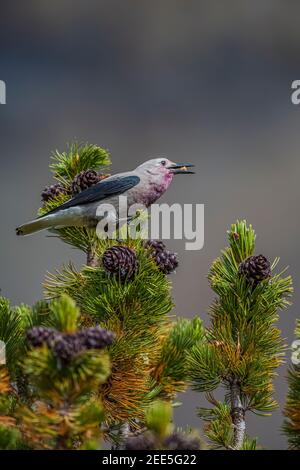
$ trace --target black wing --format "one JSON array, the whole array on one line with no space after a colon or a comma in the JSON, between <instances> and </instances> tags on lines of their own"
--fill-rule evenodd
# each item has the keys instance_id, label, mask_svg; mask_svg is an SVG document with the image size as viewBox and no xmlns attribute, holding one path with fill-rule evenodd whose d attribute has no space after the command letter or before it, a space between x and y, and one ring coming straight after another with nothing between
<instances>
[{"instance_id":1,"label":"black wing","mask_svg":"<svg viewBox=\"0 0 300 470\"><path fill-rule=\"evenodd\" d=\"M81 192L76 195L71 199L63 204L52 210L42 216L43 217L49 214L55 213L61 210L70 208L78 205L82 205L102 200L110 196L121 194L135 186L140 182L140 177L132 175L134 176L130 176L116 177L112 179L105 179L93 186Z\"/></svg>"}]
</instances>

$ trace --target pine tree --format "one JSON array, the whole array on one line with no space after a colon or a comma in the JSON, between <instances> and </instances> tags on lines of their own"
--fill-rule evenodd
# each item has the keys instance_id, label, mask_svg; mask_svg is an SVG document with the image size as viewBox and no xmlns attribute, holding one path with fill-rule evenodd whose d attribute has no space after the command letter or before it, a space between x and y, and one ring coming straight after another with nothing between
<instances>
[{"instance_id":1,"label":"pine tree","mask_svg":"<svg viewBox=\"0 0 300 470\"><path fill-rule=\"evenodd\" d=\"M97 397L98 387L105 382L110 373L109 355L102 349L111 344L113 337L106 334L107 342L95 343L88 345L86 341L90 329L78 329L79 310L72 299L65 294L48 305L48 313L43 321L44 326L35 326L27 331L28 350L25 358L22 362L22 373L30 387L26 403L20 404L17 415L24 439L29 447L64 450L78 447L83 448L99 448L101 440L100 426L103 419L103 409L100 401Z\"/></svg>"},{"instance_id":2,"label":"pine tree","mask_svg":"<svg viewBox=\"0 0 300 470\"><path fill-rule=\"evenodd\" d=\"M143 428L147 411L155 399L162 399L172 404L177 392L185 389L187 385L187 353L203 336L203 328L200 319L173 321L169 314L173 306L170 290L170 282L167 276L178 264L176 256L163 247L154 257L153 250L140 239L112 240L98 239L95 228L68 227L52 230L53 235L86 253L88 262L79 271L71 263L47 278L45 284L46 301L39 302L33 309L23 306L7 311L10 321L16 318L11 332L2 332L3 339L14 344L11 363L14 375L12 379L18 382L19 403L17 416L22 432L25 444L34 448L71 448L77 440L80 446L88 445L94 434L91 425L101 424L102 436L117 446L121 445L127 435ZM109 154L105 150L93 145L72 144L65 153L55 152L51 166L56 182L43 192L43 204L38 213L42 215L69 199L72 192L82 190L88 185L97 184L96 174L102 179L110 162ZM86 350L76 356L78 346L69 338L62 342L57 342L58 336L77 329L91 329L93 336L96 328L113 332L114 340L107 348L110 360L110 375L107 370L109 364L102 353ZM24 363L20 364L16 360L18 349L26 352ZM93 396L81 403L87 391L86 386ZM87 414L87 421L80 427L83 412ZM77 368L79 359L85 364L83 370ZM95 421L91 418L93 406Z\"/></svg>"},{"instance_id":3,"label":"pine tree","mask_svg":"<svg viewBox=\"0 0 300 470\"><path fill-rule=\"evenodd\" d=\"M278 263L278 258L272 264L262 255L254 256L255 234L251 226L247 226L245 221L237 221L228 233L229 246L212 265L209 274L210 285L217 296L209 312L211 323L205 334L206 340L195 345L189 355L190 379L195 390L205 393L212 408L199 408L199 415L208 423L206 433L213 446L231 449L254 449L257 441L248 439L246 432L246 415L249 411L261 415L268 415L277 405L273 397L273 380L277 368L283 361L284 344L279 331L275 324L278 319L278 310L289 305L289 298L292 291L291 278L283 276L283 272L275 274L275 268ZM221 386L225 389L224 402L216 400L212 393Z\"/></svg>"},{"instance_id":4,"label":"pine tree","mask_svg":"<svg viewBox=\"0 0 300 470\"><path fill-rule=\"evenodd\" d=\"M112 366L112 373L108 380L98 391L103 403L108 438L119 440L116 431L126 424L130 430L135 430L143 426L146 411L154 399L159 397L171 401L175 398L176 392L186 389L187 376L186 365L186 354L196 341L200 340L203 334L202 324L200 320L179 320L173 324L167 315L172 307L169 289L169 282L150 257L140 241L128 241L128 246L135 250L139 265L138 274L132 279L123 281L119 276L112 276L102 267L97 268L85 267L79 272L72 265L61 272L49 277L46 283L46 292L51 299L65 292L75 299L81 310L81 320L84 325L98 324L116 333L116 340L109 349ZM111 242L105 242L103 247L104 253L106 246Z\"/></svg>"},{"instance_id":5,"label":"pine tree","mask_svg":"<svg viewBox=\"0 0 300 470\"><path fill-rule=\"evenodd\" d=\"M285 414L286 418L283 429L288 439L289 448L295 450L300 450L300 366L300 321L297 319L295 332L296 340L294 344L293 359L293 365L290 366L288 373L288 381L289 387L285 410Z\"/></svg>"},{"instance_id":6,"label":"pine tree","mask_svg":"<svg viewBox=\"0 0 300 470\"><path fill-rule=\"evenodd\" d=\"M10 378L6 369L0 369L0 448L54 449L63 450L77 448L99 449L102 440L101 423L103 419L103 408L98 396L98 389L110 375L110 363L108 354L104 350L114 341L114 334L99 328L81 328L79 321L79 310L72 299L65 295L50 302L40 302L31 309L25 306L11 308L8 302L2 299L0 317L3 321L0 326L0 338L7 341L7 367L10 372Z\"/></svg>"},{"instance_id":7,"label":"pine tree","mask_svg":"<svg viewBox=\"0 0 300 470\"><path fill-rule=\"evenodd\" d=\"M12 307L6 299L0 297L0 339L6 346L6 366L0 367L0 449L98 449L103 439L108 441L116 448L172 449L181 450L199 448L199 439L192 433L187 434L173 428L172 412L177 392L184 391L190 382L196 391L205 392L212 407L199 409L199 415L208 422L206 433L214 448L239 449L256 449L256 440L248 438L246 431L246 415L248 411L267 416L275 407L272 380L283 359L284 345L276 324L279 310L288 306L292 288L291 278L275 272L278 258L271 264L265 256L254 254L255 232L242 221L233 225L228 233L229 246L213 264L209 273L210 284L217 297L210 310L211 325L205 330L199 318L174 320L170 314L173 305L169 275L178 265L177 255L168 251L161 241L143 241L142 237L119 239L120 227L116 232L115 240L98 238L95 228L69 227L52 230L53 235L86 253L86 264L78 270L72 263L47 276L45 283L45 298L32 307L24 305ZM55 180L42 193L43 206L38 210L40 215L54 209L71 197L105 178L110 160L108 152L94 145L74 143L65 153L55 152L51 166ZM298 445L297 428L298 371L296 367L290 372L290 390L286 411L288 419L285 428L293 448ZM217 401L213 394L221 385L226 391L223 401Z\"/></svg>"}]
</instances>

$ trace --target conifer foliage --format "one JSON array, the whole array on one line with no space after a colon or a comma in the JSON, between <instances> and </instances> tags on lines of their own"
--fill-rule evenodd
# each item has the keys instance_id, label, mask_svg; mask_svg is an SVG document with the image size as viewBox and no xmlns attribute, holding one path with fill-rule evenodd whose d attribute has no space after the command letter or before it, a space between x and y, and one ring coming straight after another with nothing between
<instances>
[{"instance_id":1,"label":"conifer foliage","mask_svg":"<svg viewBox=\"0 0 300 470\"><path fill-rule=\"evenodd\" d=\"M10 450L15 449L19 447L21 443L21 438L20 433L17 427L15 418L13 416L15 401L7 369L2 365L0 365L0 449L5 450Z\"/></svg>"},{"instance_id":2,"label":"conifer foliage","mask_svg":"<svg viewBox=\"0 0 300 470\"><path fill-rule=\"evenodd\" d=\"M121 243L114 240L104 240L97 237L94 229L76 228L60 229L57 233L60 238L87 253L87 266L78 271L71 265L48 277L45 284L47 298L55 298L65 292L75 300L80 309L83 324L91 326L97 324L106 329L113 331L117 338L109 349L112 366L112 370L109 380L99 389L99 396L102 400L109 437L114 438L116 428L121 428L125 422L133 429L139 427L145 418L145 411L155 398L160 397L172 400L178 390L183 390L186 385L184 370L186 361L185 356L188 350L198 338L202 327L201 322L172 323L168 316L173 306L170 291L170 285L166 275L170 271L161 270L148 247L139 239L132 240L127 239ZM54 154L54 162L51 167L57 180L69 191L77 174L90 170L105 172L104 166L110 162L108 154L102 149L89 145L79 146L74 144L68 152ZM54 208L62 202L60 196L46 205L47 210ZM177 356L171 355L175 350Z\"/></svg>"},{"instance_id":3,"label":"conifer foliage","mask_svg":"<svg viewBox=\"0 0 300 470\"><path fill-rule=\"evenodd\" d=\"M74 448L99 448L101 439L107 440L117 447L123 446L125 428L130 435L144 428L148 409L156 399L162 399L171 406L177 393L187 387L187 353L204 334L200 319L171 321L169 314L173 306L167 274L173 269L163 269L141 239L111 240L98 238L94 227L67 227L51 231L60 239L87 254L86 263L79 271L70 263L45 279L45 299L32 308L21 306L14 309L3 299L0 327L0 337L7 345L8 367L11 372L10 381L16 383L16 402L14 416L21 433L22 445L28 448L67 449ZM72 144L65 153L55 152L51 166L55 181L43 193L43 205L39 211L40 215L52 210L70 198L72 194L100 181L105 177L110 160L108 152L94 145ZM168 251L172 266L176 264Z\"/></svg>"},{"instance_id":4,"label":"conifer foliage","mask_svg":"<svg viewBox=\"0 0 300 470\"><path fill-rule=\"evenodd\" d=\"M288 372L288 379L289 389L285 409L286 420L284 424L284 431L288 439L290 449L296 450L300 450L300 321L297 320L295 332L296 341L293 345L294 349L292 355L292 364Z\"/></svg>"},{"instance_id":5,"label":"conifer foliage","mask_svg":"<svg viewBox=\"0 0 300 470\"><path fill-rule=\"evenodd\" d=\"M50 166L55 182L51 184L42 194L43 204L39 211L39 215L43 215L70 199L71 195L81 191L87 188L109 175L107 169L111 162L109 153L104 149L92 144L80 144L76 142L69 145L67 150L63 152L55 151L52 156L52 162ZM84 251L87 255L91 263L97 264L97 236L94 228L67 227L57 230L53 230L54 235L58 236L64 241Z\"/></svg>"},{"instance_id":6,"label":"conifer foliage","mask_svg":"<svg viewBox=\"0 0 300 470\"><path fill-rule=\"evenodd\" d=\"M195 390L206 393L212 408L199 408L199 414L208 424L206 434L214 446L230 449L255 448L256 442L248 439L246 433L246 416L249 411L262 415L267 415L277 406L273 396L272 379L276 373L276 369L282 362L283 342L276 324L279 310L289 305L289 297L292 291L291 278L275 272L278 258L270 265L265 256L254 256L255 242L255 234L251 226L247 226L244 220L233 225L228 233L229 246L212 265L209 274L210 285L217 296L210 310L211 323L206 333L206 340L194 346L189 356L191 382ZM226 391L223 402L216 400L213 393L221 385Z\"/></svg>"},{"instance_id":7,"label":"conifer foliage","mask_svg":"<svg viewBox=\"0 0 300 470\"><path fill-rule=\"evenodd\" d=\"M174 320L170 315L173 305L169 275L178 267L177 255L168 251L163 242L136 238L119 239L120 230L114 240L98 238L95 227L68 227L51 230L56 237L86 253L86 262L80 270L72 264L60 267L54 274L48 274L44 283L46 299L30 307L23 305L13 308L6 299L0 297L0 340L6 345L6 365L0 365L0 449L99 449L105 439L115 448L197 450L201 444L197 435L176 430L172 424L172 410L177 392L184 391L190 383L196 391L205 392L212 407L199 409L199 414L208 424L206 432L213 448L240 449L254 449L257 443L246 436L246 416L248 411L266 415L275 408L272 381L283 355L283 342L276 324L279 310L287 306L292 289L291 278L275 272L278 258L271 264L265 256L254 254L255 232L242 221L233 225L228 233L229 246L213 264L209 273L210 284L217 297L210 310L211 324L206 330L199 318ZM42 193L42 205L38 213L42 215L64 203L74 194L98 183L107 176L110 157L107 151L95 145L74 143L64 152L55 152L50 166L55 180ZM299 373L295 367L289 374L290 390L286 410L288 420L285 428L292 448L299 447L299 417L297 413L299 398ZM226 391L223 401L217 401L212 393L222 385Z\"/></svg>"},{"instance_id":8,"label":"conifer foliage","mask_svg":"<svg viewBox=\"0 0 300 470\"><path fill-rule=\"evenodd\" d=\"M172 409L170 403L158 400L153 402L147 411L146 418L145 427L139 435L128 437L124 444L125 450L155 450L159 449L172 450L200 450L203 446L199 436L195 431L190 430L185 432L181 430L175 430L172 421Z\"/></svg>"},{"instance_id":9,"label":"conifer foliage","mask_svg":"<svg viewBox=\"0 0 300 470\"><path fill-rule=\"evenodd\" d=\"M47 341L43 336L40 342L32 341L34 334L43 332L42 327L27 332L28 352L22 364L22 371L27 380L28 386L28 393L26 402L21 404L17 413L24 439L30 448L71 449L77 446L81 448L100 448L100 424L103 418L103 410L100 402L96 397L97 388L109 377L110 367L108 354L102 351L106 344L102 344L100 348L98 344L87 347L81 336L87 336L85 330L78 329L79 311L73 300L63 294L59 299L53 300L49 305L49 312L44 322L49 325Z\"/></svg>"}]
</instances>

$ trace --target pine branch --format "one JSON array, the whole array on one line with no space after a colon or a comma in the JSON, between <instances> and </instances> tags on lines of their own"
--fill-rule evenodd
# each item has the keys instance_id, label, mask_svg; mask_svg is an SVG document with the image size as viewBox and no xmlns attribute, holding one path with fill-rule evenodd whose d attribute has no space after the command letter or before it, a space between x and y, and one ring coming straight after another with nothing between
<instances>
[{"instance_id":1,"label":"pine branch","mask_svg":"<svg viewBox=\"0 0 300 470\"><path fill-rule=\"evenodd\" d=\"M118 338L109 350L112 363L112 373L107 383L101 387L100 392L104 407L108 429L119 423L128 423L133 430L143 425L145 411L151 402L159 396L173 399L177 391L182 390L186 387L186 353L202 335L202 328L200 320L196 319L192 322L182 320L172 328L167 316L172 307L169 282L153 261L149 250L145 249L141 240L127 240L126 245L137 254L138 271L133 278L124 282L107 272L102 265L96 269L89 266L78 272L71 266L54 275L48 276L46 284L46 296L53 298L65 292L75 299L81 310L81 319L89 317L91 322L99 322L101 326L114 331ZM103 239L97 246L97 258L101 261L103 254L114 242Z\"/></svg>"},{"instance_id":2,"label":"pine branch","mask_svg":"<svg viewBox=\"0 0 300 470\"><path fill-rule=\"evenodd\" d=\"M14 416L14 412L16 400L11 386L7 369L1 365L0 368L0 450L12 450L17 448L22 445L21 435L16 425L16 420Z\"/></svg>"},{"instance_id":3,"label":"pine branch","mask_svg":"<svg viewBox=\"0 0 300 470\"><path fill-rule=\"evenodd\" d=\"M94 445L88 437L92 435L99 444L99 422L103 420L106 436L110 439L114 432L128 426L131 433L144 428L147 411L157 397L163 398L171 404L177 392L186 389L188 375L187 366L187 354L204 339L204 331L200 319L172 324L169 314L173 306L170 290L170 283L166 276L178 265L175 255L163 248L165 256L161 256L161 244L157 247L152 242L152 249L141 240L128 238L121 244L117 239L121 237L122 227L117 227L115 240L99 240L94 227L65 227L51 230L52 235L86 253L87 264L79 271L71 264L53 275L49 274L45 284L47 301L40 302L31 309L21 307L6 315L15 327L9 329L8 339L19 338L23 348L21 375L15 374L19 392L24 389L23 398L19 405L18 415L27 444L33 448L72 448L74 441L79 442L80 449L84 445ZM108 152L98 146L74 143L64 152L55 151L50 167L57 182L44 190L42 194L43 205L38 212L40 216L56 208L75 194L99 182L106 175L97 173L111 163ZM83 333L78 328L103 328L114 333L115 340L106 353L76 350ZM0 335L10 323L0 321Z\"/></svg>"},{"instance_id":4,"label":"pine branch","mask_svg":"<svg viewBox=\"0 0 300 470\"><path fill-rule=\"evenodd\" d=\"M63 152L56 151L52 156L53 163L50 166L55 178L59 183L58 185L60 190L55 192L46 191L47 197L43 205L38 211L38 215L41 216L61 205L72 197L74 182L82 172L93 171L101 171L104 177L107 166L111 163L109 153L104 149L92 144L80 144L76 142L69 145L67 151ZM90 229L85 227L64 227L66 228L54 229L51 230L52 236L58 237L63 241L82 250L88 254L88 264L96 265L96 257L97 245L101 245L101 240L97 239L95 228Z\"/></svg>"},{"instance_id":5,"label":"pine branch","mask_svg":"<svg viewBox=\"0 0 300 470\"><path fill-rule=\"evenodd\" d=\"M296 349L293 353L295 363L290 366L288 373L288 382L289 388L284 413L286 417L283 427L283 430L287 437L290 449L295 450L300 450L300 370L299 366L300 360L300 349L298 344L295 344ZM295 338L300 342L300 320L296 320Z\"/></svg>"},{"instance_id":6,"label":"pine branch","mask_svg":"<svg viewBox=\"0 0 300 470\"><path fill-rule=\"evenodd\" d=\"M26 444L35 449L57 449L62 450L74 448L75 442L81 448L99 448L101 434L100 425L104 418L102 405L97 395L98 389L107 379L110 373L110 367L108 355L103 349L105 345L111 343L111 334L103 330L93 329L78 330L79 310L72 299L65 295L54 300L48 305L47 316L47 324L52 327L36 327L27 331L28 351L22 363L23 376L27 378L31 392L31 401L20 403L16 413Z\"/></svg>"},{"instance_id":7,"label":"pine branch","mask_svg":"<svg viewBox=\"0 0 300 470\"><path fill-rule=\"evenodd\" d=\"M49 166L56 179L64 184L68 184L82 171L92 169L98 170L105 167L111 163L109 153L104 149L92 144L80 144L76 142L69 145L68 150L64 152L55 151L52 156L53 163Z\"/></svg>"},{"instance_id":8,"label":"pine branch","mask_svg":"<svg viewBox=\"0 0 300 470\"><path fill-rule=\"evenodd\" d=\"M16 370L17 372L19 358L23 355L25 349L24 336L24 332L27 326L27 321L30 310L29 307L22 305L18 307L12 307L7 299L0 297L0 340L5 343L6 363L12 378L15 378Z\"/></svg>"},{"instance_id":9,"label":"pine branch","mask_svg":"<svg viewBox=\"0 0 300 470\"><path fill-rule=\"evenodd\" d=\"M97 251L92 247L89 248L87 252L87 266L94 267L99 267L99 258L97 254Z\"/></svg>"},{"instance_id":10,"label":"pine branch","mask_svg":"<svg viewBox=\"0 0 300 470\"><path fill-rule=\"evenodd\" d=\"M199 450L204 447L204 446L198 434L190 429L188 432L184 432L180 429L175 430L172 421L172 409L170 403L165 401L157 400L151 404L146 413L146 422L142 432L129 434L123 443L123 447L127 450L171 450L175 451L184 450Z\"/></svg>"},{"instance_id":11,"label":"pine branch","mask_svg":"<svg viewBox=\"0 0 300 470\"><path fill-rule=\"evenodd\" d=\"M195 344L200 343L204 340L204 329L201 320L197 317L192 320L181 319L169 327L165 337L162 341L162 348L158 362L154 365L152 375L156 382L156 386L160 386L158 396L168 395L168 388L170 391L170 384L172 383L171 391L184 391L187 386L188 373L187 360L188 353L191 351Z\"/></svg>"},{"instance_id":12,"label":"pine branch","mask_svg":"<svg viewBox=\"0 0 300 470\"><path fill-rule=\"evenodd\" d=\"M245 418L245 411L241 401L241 390L237 379L235 377L230 384L230 393L231 415L234 428L232 445L233 449L237 450L241 449L243 445L246 427Z\"/></svg>"},{"instance_id":13,"label":"pine branch","mask_svg":"<svg viewBox=\"0 0 300 470\"><path fill-rule=\"evenodd\" d=\"M202 342L194 345L188 356L191 383L194 389L200 391L211 392L221 385L225 388L224 407L215 405L215 411L204 411L204 417L211 417L207 434L215 445L235 449L256 446L253 441L247 441L246 430L246 412L251 411L265 416L277 406L273 396L273 386L272 382L276 369L283 362L284 346L279 330L275 324L278 319L278 310L287 307L290 303L290 298L292 291L292 281L290 276L283 277L283 272L278 274L273 271L278 263L278 258L271 264L261 255L257 257L253 255L255 246L255 234L251 226L247 227L246 221L236 222L228 233L229 247L222 251L222 256L214 261L208 276L212 288L217 296L210 309L211 323ZM231 431L228 423L229 419L231 423Z\"/></svg>"}]
</instances>

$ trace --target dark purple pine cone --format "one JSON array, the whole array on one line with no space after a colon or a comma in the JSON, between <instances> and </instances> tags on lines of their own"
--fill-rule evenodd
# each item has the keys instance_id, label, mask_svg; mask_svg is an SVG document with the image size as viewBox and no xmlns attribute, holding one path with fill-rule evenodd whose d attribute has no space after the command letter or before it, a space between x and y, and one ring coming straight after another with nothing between
<instances>
[{"instance_id":1,"label":"dark purple pine cone","mask_svg":"<svg viewBox=\"0 0 300 470\"><path fill-rule=\"evenodd\" d=\"M169 274L173 272L178 266L178 261L177 256L175 253L168 251L162 251L164 252L157 253L155 257L154 258L156 263L161 271L165 274Z\"/></svg>"},{"instance_id":2,"label":"dark purple pine cone","mask_svg":"<svg viewBox=\"0 0 300 470\"><path fill-rule=\"evenodd\" d=\"M35 327L27 331L27 340L32 347L39 347L45 344L51 349L56 357L62 362L70 362L73 357L83 351L89 349L102 349L110 345L115 338L114 333L99 327L95 327L84 329L72 334L64 334L51 328L46 328L41 326L39 327Z\"/></svg>"},{"instance_id":3,"label":"dark purple pine cone","mask_svg":"<svg viewBox=\"0 0 300 470\"><path fill-rule=\"evenodd\" d=\"M104 179L108 176L106 175L100 174L98 173L94 170L87 170L79 173L74 179L72 183L72 192L74 195L94 185L103 179Z\"/></svg>"},{"instance_id":4,"label":"dark purple pine cone","mask_svg":"<svg viewBox=\"0 0 300 470\"><path fill-rule=\"evenodd\" d=\"M128 437L126 441L125 442L125 450L155 450L156 441L155 438L152 433L148 432L143 433L138 436L136 436Z\"/></svg>"},{"instance_id":5,"label":"dark purple pine cone","mask_svg":"<svg viewBox=\"0 0 300 470\"><path fill-rule=\"evenodd\" d=\"M176 432L174 432L166 438L165 439L163 443L164 447L165 447L169 450L199 450L200 448L200 442L198 438L194 436L189 436L182 433Z\"/></svg>"},{"instance_id":6,"label":"dark purple pine cone","mask_svg":"<svg viewBox=\"0 0 300 470\"><path fill-rule=\"evenodd\" d=\"M160 270L165 274L169 274L175 270L178 266L178 260L176 254L167 250L165 245L162 241L156 240L148 240L143 244L145 248L150 250L151 256L156 263Z\"/></svg>"},{"instance_id":7,"label":"dark purple pine cone","mask_svg":"<svg viewBox=\"0 0 300 470\"><path fill-rule=\"evenodd\" d=\"M82 343L83 347L87 349L102 349L112 344L115 338L115 334L109 330L103 329L98 326L93 327L81 330L74 334L79 338Z\"/></svg>"},{"instance_id":8,"label":"dark purple pine cone","mask_svg":"<svg viewBox=\"0 0 300 470\"><path fill-rule=\"evenodd\" d=\"M239 275L244 276L249 283L256 286L260 282L271 277L271 268L270 263L266 257L262 255L255 256L251 256L246 259L241 263L240 263L238 271Z\"/></svg>"},{"instance_id":9,"label":"dark purple pine cone","mask_svg":"<svg viewBox=\"0 0 300 470\"><path fill-rule=\"evenodd\" d=\"M30 346L35 347L39 347L43 345L44 344L48 346L52 345L51 344L59 333L55 330L51 328L41 327L43 326L37 326L39 327L34 327L27 331L27 339Z\"/></svg>"},{"instance_id":10,"label":"dark purple pine cone","mask_svg":"<svg viewBox=\"0 0 300 470\"><path fill-rule=\"evenodd\" d=\"M107 272L120 277L122 280L129 279L133 278L137 271L138 267L138 263L135 252L127 246L118 246L118 245L107 249L104 253L102 259L103 266Z\"/></svg>"},{"instance_id":11,"label":"dark purple pine cone","mask_svg":"<svg viewBox=\"0 0 300 470\"><path fill-rule=\"evenodd\" d=\"M68 194L68 191L62 184L58 183L57 184L51 185L50 186L45 188L41 195L43 201L46 202L55 198L62 194Z\"/></svg>"},{"instance_id":12,"label":"dark purple pine cone","mask_svg":"<svg viewBox=\"0 0 300 470\"><path fill-rule=\"evenodd\" d=\"M56 340L53 346L53 352L56 357L62 362L68 362L77 354L84 350L84 347L80 338L75 334L63 334Z\"/></svg>"},{"instance_id":13,"label":"dark purple pine cone","mask_svg":"<svg viewBox=\"0 0 300 470\"><path fill-rule=\"evenodd\" d=\"M147 240L143 242L143 246L147 249L151 249L151 250L156 252L159 251L165 251L166 249L166 245L160 240Z\"/></svg>"}]
</instances>

